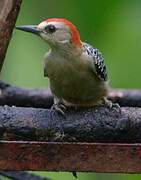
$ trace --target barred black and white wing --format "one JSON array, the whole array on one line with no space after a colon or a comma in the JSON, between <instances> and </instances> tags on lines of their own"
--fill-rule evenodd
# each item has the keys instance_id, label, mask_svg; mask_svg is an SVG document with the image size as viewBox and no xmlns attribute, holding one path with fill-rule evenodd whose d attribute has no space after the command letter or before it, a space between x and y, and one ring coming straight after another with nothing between
<instances>
[{"instance_id":1,"label":"barred black and white wing","mask_svg":"<svg viewBox=\"0 0 141 180\"><path fill-rule=\"evenodd\" d=\"M108 77L107 78L107 74L106 65L104 63L104 59L100 51L97 49L86 43L83 43L83 48L84 46L85 52L86 52L88 56L92 57L93 62L95 67L95 72L100 79L104 81L106 81Z\"/></svg>"}]
</instances>

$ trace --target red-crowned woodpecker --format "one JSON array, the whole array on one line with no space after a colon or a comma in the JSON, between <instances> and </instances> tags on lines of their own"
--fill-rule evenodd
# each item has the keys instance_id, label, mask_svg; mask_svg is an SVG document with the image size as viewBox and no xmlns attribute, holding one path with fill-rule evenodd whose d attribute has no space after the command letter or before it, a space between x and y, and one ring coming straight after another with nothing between
<instances>
[{"instance_id":1,"label":"red-crowned woodpecker","mask_svg":"<svg viewBox=\"0 0 141 180\"><path fill-rule=\"evenodd\" d=\"M29 32L36 34L41 37L44 41L48 43L50 47L50 49L45 55L44 75L48 77L50 82L50 87L52 92L54 96L54 101L56 109L62 112L64 107L73 106L77 107L82 106L86 107L98 105L102 102L106 102L106 98L108 90L107 81L107 73L106 68L103 57L99 50L95 48L88 44L81 41L79 33L77 29L71 22L66 19L60 18L52 18L46 20L42 22L36 26L31 25L25 26L16 26L17 29Z\"/></svg>"}]
</instances>

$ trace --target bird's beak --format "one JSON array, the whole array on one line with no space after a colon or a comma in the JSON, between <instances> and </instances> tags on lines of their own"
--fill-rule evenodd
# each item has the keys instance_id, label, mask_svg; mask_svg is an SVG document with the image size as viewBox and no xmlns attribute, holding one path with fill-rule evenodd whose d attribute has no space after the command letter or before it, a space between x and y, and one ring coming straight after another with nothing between
<instances>
[{"instance_id":1,"label":"bird's beak","mask_svg":"<svg viewBox=\"0 0 141 180\"><path fill-rule=\"evenodd\" d=\"M37 26L33 25L25 25L23 26L17 26L15 27L16 29L28 32L38 35L41 33L41 30L38 29Z\"/></svg>"}]
</instances>

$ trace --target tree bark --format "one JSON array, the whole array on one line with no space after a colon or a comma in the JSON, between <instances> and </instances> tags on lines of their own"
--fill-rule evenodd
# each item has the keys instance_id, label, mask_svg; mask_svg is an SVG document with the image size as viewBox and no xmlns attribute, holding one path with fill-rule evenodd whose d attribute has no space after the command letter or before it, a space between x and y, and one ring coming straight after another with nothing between
<instances>
[{"instance_id":1,"label":"tree bark","mask_svg":"<svg viewBox=\"0 0 141 180\"><path fill-rule=\"evenodd\" d=\"M6 54L7 48L11 38L13 29L15 25L15 23L17 18L21 3L22 0L0 0L0 71L1 71L4 60Z\"/></svg>"}]
</instances>

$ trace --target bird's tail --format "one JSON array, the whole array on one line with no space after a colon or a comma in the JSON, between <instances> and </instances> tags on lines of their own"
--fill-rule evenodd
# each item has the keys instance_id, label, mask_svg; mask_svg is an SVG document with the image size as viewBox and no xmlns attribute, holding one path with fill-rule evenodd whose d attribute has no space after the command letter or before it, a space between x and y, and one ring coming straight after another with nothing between
<instances>
[{"instance_id":1,"label":"bird's tail","mask_svg":"<svg viewBox=\"0 0 141 180\"><path fill-rule=\"evenodd\" d=\"M77 174L74 170L72 173L75 178L78 178Z\"/></svg>"}]
</instances>

